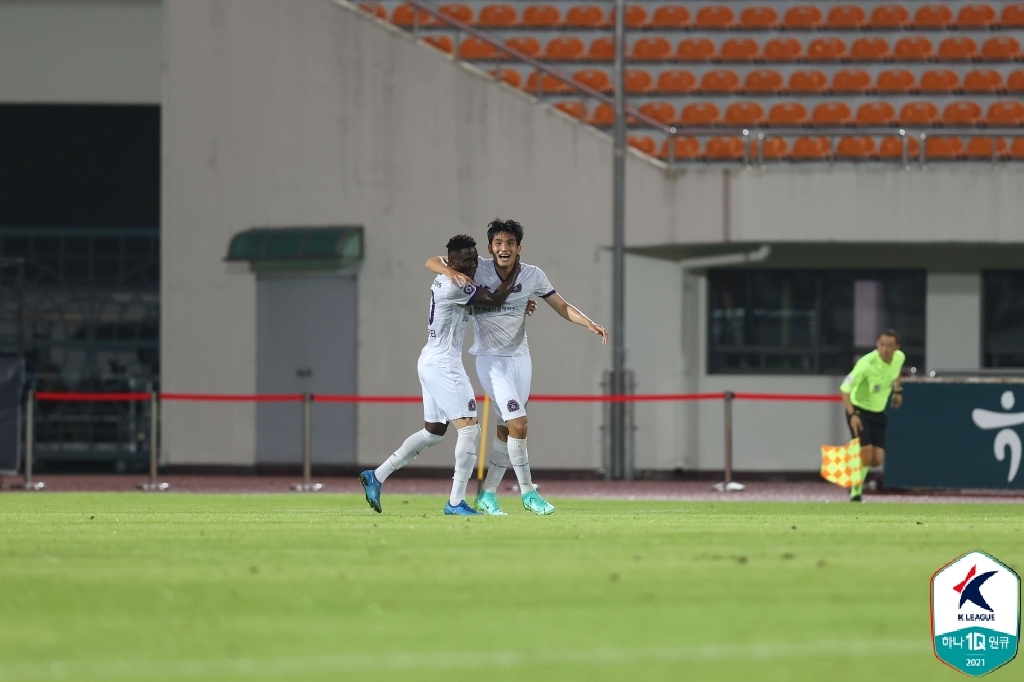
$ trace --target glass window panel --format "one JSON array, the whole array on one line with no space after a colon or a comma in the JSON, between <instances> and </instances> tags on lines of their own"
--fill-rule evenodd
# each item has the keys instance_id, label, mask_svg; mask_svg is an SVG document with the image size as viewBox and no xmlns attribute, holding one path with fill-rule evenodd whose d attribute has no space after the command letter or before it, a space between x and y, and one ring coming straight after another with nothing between
<instances>
[{"instance_id":1,"label":"glass window panel","mask_svg":"<svg viewBox=\"0 0 1024 682\"><path fill-rule=\"evenodd\" d=\"M1024 269L1011 271L988 271L983 274L984 300L984 362L986 367L1024 367Z\"/></svg>"}]
</instances>

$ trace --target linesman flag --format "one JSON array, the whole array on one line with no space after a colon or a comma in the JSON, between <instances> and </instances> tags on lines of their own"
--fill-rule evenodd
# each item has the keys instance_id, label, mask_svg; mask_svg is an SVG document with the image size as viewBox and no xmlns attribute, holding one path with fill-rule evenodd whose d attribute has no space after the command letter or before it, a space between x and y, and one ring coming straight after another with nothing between
<instances>
[{"instance_id":1,"label":"linesman flag","mask_svg":"<svg viewBox=\"0 0 1024 682\"><path fill-rule=\"evenodd\" d=\"M824 479L844 488L850 488L859 481L862 471L862 466L860 456L860 443L859 438L855 438L845 445L841 446L822 446L821 451L822 460L820 473Z\"/></svg>"}]
</instances>

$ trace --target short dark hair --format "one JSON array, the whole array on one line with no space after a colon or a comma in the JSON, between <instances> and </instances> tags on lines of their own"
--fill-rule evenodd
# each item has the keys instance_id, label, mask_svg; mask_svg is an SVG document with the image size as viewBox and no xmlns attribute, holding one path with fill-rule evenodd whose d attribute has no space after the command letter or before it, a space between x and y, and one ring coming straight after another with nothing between
<instances>
[{"instance_id":1,"label":"short dark hair","mask_svg":"<svg viewBox=\"0 0 1024 682\"><path fill-rule=\"evenodd\" d=\"M451 238L446 245L449 252L455 252L474 247L476 246L476 242L474 238L468 235L462 234L458 234Z\"/></svg>"},{"instance_id":2,"label":"short dark hair","mask_svg":"<svg viewBox=\"0 0 1024 682\"><path fill-rule=\"evenodd\" d=\"M880 332L879 337L884 336L888 336L894 339L898 345L902 342L899 333L894 329L889 328L884 330Z\"/></svg>"},{"instance_id":3,"label":"short dark hair","mask_svg":"<svg viewBox=\"0 0 1024 682\"><path fill-rule=\"evenodd\" d=\"M505 232L512 235L516 238L517 244L522 244L524 232L522 225L516 221L511 219L503 220L497 218L489 223L487 232L488 244L492 242L495 236L500 233Z\"/></svg>"}]
</instances>

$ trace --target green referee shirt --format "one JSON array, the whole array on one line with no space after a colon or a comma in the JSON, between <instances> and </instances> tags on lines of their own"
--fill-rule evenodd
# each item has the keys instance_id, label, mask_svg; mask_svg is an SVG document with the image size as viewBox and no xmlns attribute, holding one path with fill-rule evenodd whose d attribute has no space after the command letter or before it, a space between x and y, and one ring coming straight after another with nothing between
<instances>
[{"instance_id":1,"label":"green referee shirt","mask_svg":"<svg viewBox=\"0 0 1024 682\"><path fill-rule=\"evenodd\" d=\"M858 360L850 374L845 378L840 387L841 392L850 394L852 405L873 412L883 412L887 405L894 383L898 379L905 360L905 354L899 350L895 350L891 363L885 363L875 349Z\"/></svg>"}]
</instances>

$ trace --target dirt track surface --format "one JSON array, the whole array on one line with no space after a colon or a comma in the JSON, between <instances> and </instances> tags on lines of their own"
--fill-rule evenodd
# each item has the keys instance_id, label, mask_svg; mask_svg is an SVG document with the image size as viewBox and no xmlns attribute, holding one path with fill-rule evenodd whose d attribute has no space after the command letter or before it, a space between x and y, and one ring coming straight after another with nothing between
<instances>
[{"instance_id":1,"label":"dirt track surface","mask_svg":"<svg viewBox=\"0 0 1024 682\"><path fill-rule=\"evenodd\" d=\"M538 481L544 495L554 497L697 501L764 501L847 502L848 491L824 482L749 482L743 492L724 493L713 490L711 483L703 481L619 481L559 480L545 481L539 476ZM170 493L291 493L291 486L301 479L281 476L169 475L158 479L170 484ZM865 493L865 502L872 503L913 502L936 503L999 503L1024 504L1024 493L975 491L930 493L895 493L894 492ZM45 490L51 492L84 491L133 492L148 478L132 475L43 475L35 479L45 483ZM447 479L406 477L399 473L387 481L386 494L423 494L446 495L451 489ZM323 484L323 493L362 493L362 488L355 478L320 477L313 480ZM4 478L2 492L12 492L12 485L21 484L21 478ZM503 483L501 494L513 496L516 492L508 477ZM476 492L475 482L470 482L470 493Z\"/></svg>"}]
</instances>

